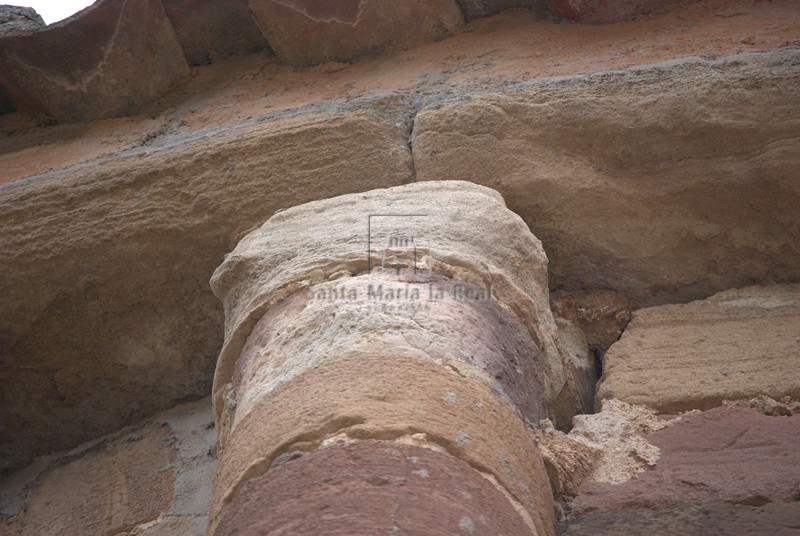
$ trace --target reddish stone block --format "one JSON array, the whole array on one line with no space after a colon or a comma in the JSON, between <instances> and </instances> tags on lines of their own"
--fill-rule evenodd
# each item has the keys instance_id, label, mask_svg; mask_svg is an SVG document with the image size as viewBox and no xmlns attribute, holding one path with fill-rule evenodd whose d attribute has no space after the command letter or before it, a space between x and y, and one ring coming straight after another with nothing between
<instances>
[{"instance_id":1,"label":"reddish stone block","mask_svg":"<svg viewBox=\"0 0 800 536\"><path fill-rule=\"evenodd\" d=\"M251 53L267 49L268 45L255 23L244 2L240 0L163 0L166 13L175 29L178 39L182 46L188 62L192 65L205 64L215 57Z\"/></svg>"},{"instance_id":2,"label":"reddish stone block","mask_svg":"<svg viewBox=\"0 0 800 536\"><path fill-rule=\"evenodd\" d=\"M653 468L622 484L613 484L594 482L586 485L573 504L576 512L605 511L626 508L663 508L686 503L694 504L723 502L759 506L772 502L784 502L800 500L800 478L796 469L800 464L800 415L775 417L763 415L751 409L735 407L723 407L704 412L685 415L681 422L647 436L646 440L660 449L660 457Z\"/></svg>"},{"instance_id":3,"label":"reddish stone block","mask_svg":"<svg viewBox=\"0 0 800 536\"><path fill-rule=\"evenodd\" d=\"M386 2L374 0L340 0L321 2L314 0L249 0L249 6L260 29L279 58L295 64L308 65L336 61L349 61L365 55L373 55L384 51L404 49L423 42L441 39L455 32L463 21L459 8L454 0L406 0L402 2Z\"/></svg>"},{"instance_id":4,"label":"reddish stone block","mask_svg":"<svg viewBox=\"0 0 800 536\"><path fill-rule=\"evenodd\" d=\"M75 121L115 116L131 113L144 103L152 101L180 80L189 70L181 47L160 0L104 0L83 11L78 15L35 33L8 36L0 40L0 74L12 101L18 109L33 114L39 114L61 121Z\"/></svg>"},{"instance_id":5,"label":"reddish stone block","mask_svg":"<svg viewBox=\"0 0 800 536\"><path fill-rule=\"evenodd\" d=\"M216 536L232 535L249 536L268 534L300 536L320 535L385 534L422 536L447 534L520 536L534 533L534 528L529 526L502 492L466 463L447 454L420 447L383 441L366 441L321 449L287 462L264 475L249 481L232 504L216 532Z\"/></svg>"}]
</instances>

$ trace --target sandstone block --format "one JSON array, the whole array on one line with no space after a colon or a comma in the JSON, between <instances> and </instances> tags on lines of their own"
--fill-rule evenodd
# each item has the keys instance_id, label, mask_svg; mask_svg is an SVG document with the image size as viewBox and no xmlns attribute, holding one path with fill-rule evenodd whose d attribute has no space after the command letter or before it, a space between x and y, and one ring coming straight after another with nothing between
<instances>
[{"instance_id":1,"label":"sandstone block","mask_svg":"<svg viewBox=\"0 0 800 536\"><path fill-rule=\"evenodd\" d=\"M412 141L417 178L422 181L455 179L472 181L498 190L507 200L510 209L520 214L543 244L549 260L553 289L607 289L622 293L638 306L703 298L715 292L756 282L794 282L800 278L800 186L795 170L800 168L800 96L798 50L788 50L766 54L754 54L733 60L698 60L521 84L518 89L425 107L417 114Z\"/></svg>"},{"instance_id":2,"label":"sandstone block","mask_svg":"<svg viewBox=\"0 0 800 536\"><path fill-rule=\"evenodd\" d=\"M441 39L455 32L464 21L455 0L408 0L401 2L390 2L375 0L340 0L321 2L314 0L248 0L249 7L268 42L280 59L296 64L306 65L337 61L349 61L365 55L372 55L382 52L407 48L423 42Z\"/></svg>"},{"instance_id":3,"label":"sandstone block","mask_svg":"<svg viewBox=\"0 0 800 536\"><path fill-rule=\"evenodd\" d=\"M168 427L150 427L141 434L134 435L47 471L39 476L30 491L26 509L23 515L21 535L53 536L68 534L115 534L120 531L155 519L168 508L171 501L175 474L170 465L174 459L174 449L169 445L170 431Z\"/></svg>"},{"instance_id":4,"label":"sandstone block","mask_svg":"<svg viewBox=\"0 0 800 536\"><path fill-rule=\"evenodd\" d=\"M658 451L658 457L651 468L622 483L617 484L594 482L586 483L572 505L577 515L593 511L610 511L628 508L665 508L681 504L729 503L756 506L772 503L797 501L800 497L800 478L795 470L800 464L800 415L780 417L765 416L746 408L727 407L683 415L679 420L660 430L642 437Z\"/></svg>"},{"instance_id":5,"label":"sandstone block","mask_svg":"<svg viewBox=\"0 0 800 536\"><path fill-rule=\"evenodd\" d=\"M74 121L109 117L131 113L144 103L154 100L189 72L185 57L160 0L145 0L136 3L123 0L102 0L76 16L32 34L4 37L0 43L0 75L16 107L29 113L48 116L60 121Z\"/></svg>"},{"instance_id":6,"label":"sandstone block","mask_svg":"<svg viewBox=\"0 0 800 536\"><path fill-rule=\"evenodd\" d=\"M296 451L307 453L338 441L367 440L404 441L444 451L489 475L528 513L539 534L552 534L554 525L552 495L543 463L532 434L511 407L486 387L449 369L425 360L393 355L392 348L386 348L385 354L333 361L301 374L272 391L238 424L224 443L214 487L210 528L212 535L220 520L219 515L237 499L251 479L271 472Z\"/></svg>"},{"instance_id":7,"label":"sandstone block","mask_svg":"<svg viewBox=\"0 0 800 536\"><path fill-rule=\"evenodd\" d=\"M307 536L327 535L380 534L434 535L449 534L528 536L537 532L529 518L517 512L502 491L464 462L432 449L384 441L364 441L320 449L306 454L248 482L215 533L220 536L230 534L253 536L264 534Z\"/></svg>"},{"instance_id":8,"label":"sandstone block","mask_svg":"<svg viewBox=\"0 0 800 536\"><path fill-rule=\"evenodd\" d=\"M210 62L215 57L251 53L269 48L243 0L163 0L165 10L175 30L176 35L182 46L186 58L190 65L198 65Z\"/></svg>"},{"instance_id":9,"label":"sandstone block","mask_svg":"<svg viewBox=\"0 0 800 536\"><path fill-rule=\"evenodd\" d=\"M0 478L0 533L18 536L40 536L50 534L104 534L118 536L205 536L216 462L213 449L216 437L210 398L171 408L138 426L126 428L108 436L80 445L73 449L38 458L33 464Z\"/></svg>"},{"instance_id":10,"label":"sandstone block","mask_svg":"<svg viewBox=\"0 0 800 536\"><path fill-rule=\"evenodd\" d=\"M784 397L800 398L800 378L796 373L800 360L796 351L800 340L800 285L789 286L751 287L723 292L704 300L686 304L655 307L637 311L621 339L610 348L604 359L603 375L597 389L598 403L613 398L636 404L644 404L661 412L670 413L692 409L706 409L721 405L724 399L749 399L762 394L777 399Z\"/></svg>"},{"instance_id":11,"label":"sandstone block","mask_svg":"<svg viewBox=\"0 0 800 536\"><path fill-rule=\"evenodd\" d=\"M589 346L598 356L602 356L612 344L618 340L631 318L634 305L621 294L610 291L598 291L560 290L551 293L551 306L554 313L560 317L573 323L583 331Z\"/></svg>"}]
</instances>

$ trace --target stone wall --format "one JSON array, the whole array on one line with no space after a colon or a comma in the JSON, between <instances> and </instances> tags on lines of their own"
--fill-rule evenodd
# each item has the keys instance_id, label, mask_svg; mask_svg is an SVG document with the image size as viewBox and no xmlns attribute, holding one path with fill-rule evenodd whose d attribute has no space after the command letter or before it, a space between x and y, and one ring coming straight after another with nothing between
<instances>
[{"instance_id":1,"label":"stone wall","mask_svg":"<svg viewBox=\"0 0 800 536\"><path fill-rule=\"evenodd\" d=\"M18 27L0 39L0 152L0 532L14 534L205 534L210 513L212 531L263 533L273 521L290 532L363 531L550 534L714 533L795 534L798 519L797 456L797 286L800 281L800 84L800 10L793 0L614 1L446 0L431 2L257 0L102 0L72 19L41 29ZM373 227L368 215L402 210L431 216L423 227L399 227L427 238L410 263L407 252L365 257ZM476 298L428 302L426 311L373 311L369 288ZM311 506L321 502L346 521L335 526ZM363 299L335 301L343 284Z\"/></svg>"},{"instance_id":2,"label":"stone wall","mask_svg":"<svg viewBox=\"0 0 800 536\"><path fill-rule=\"evenodd\" d=\"M216 434L210 399L178 406L143 422L67 451L40 458L31 466L6 476L0 484L0 530L3 534L18 536L80 534L127 536L199 536L205 534L211 494L211 486L216 466L215 440Z\"/></svg>"}]
</instances>

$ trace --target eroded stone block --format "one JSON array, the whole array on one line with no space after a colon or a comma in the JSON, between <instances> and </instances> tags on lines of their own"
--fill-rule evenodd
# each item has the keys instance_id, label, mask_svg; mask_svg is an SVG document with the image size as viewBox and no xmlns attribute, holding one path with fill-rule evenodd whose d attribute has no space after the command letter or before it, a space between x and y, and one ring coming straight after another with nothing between
<instances>
[{"instance_id":1,"label":"eroded stone block","mask_svg":"<svg viewBox=\"0 0 800 536\"><path fill-rule=\"evenodd\" d=\"M455 0L407 0L399 3L375 0L340 0L321 2L314 0L248 0L248 5L268 42L280 59L296 64L306 65L337 61L349 61L362 56L407 48L423 42L441 39L455 32L463 20Z\"/></svg>"}]
</instances>

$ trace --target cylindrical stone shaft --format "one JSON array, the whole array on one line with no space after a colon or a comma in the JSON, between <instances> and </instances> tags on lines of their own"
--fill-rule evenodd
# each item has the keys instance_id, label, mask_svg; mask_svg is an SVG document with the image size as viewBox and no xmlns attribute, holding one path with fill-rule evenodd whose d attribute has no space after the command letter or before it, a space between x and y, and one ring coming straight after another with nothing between
<instances>
[{"instance_id":1,"label":"cylindrical stone shaft","mask_svg":"<svg viewBox=\"0 0 800 536\"><path fill-rule=\"evenodd\" d=\"M215 378L214 399L219 429L219 458L209 530L213 535L410 534L553 534L553 502L546 471L527 422L571 417L559 409L576 397L569 370L564 363L548 301L546 258L538 240L493 190L458 181L418 184L340 197L296 207L278 214L242 240L215 274L211 284L226 306L226 338Z\"/></svg>"}]
</instances>

